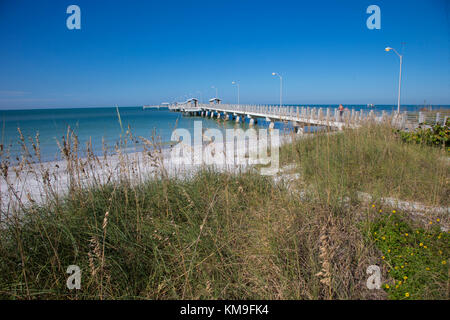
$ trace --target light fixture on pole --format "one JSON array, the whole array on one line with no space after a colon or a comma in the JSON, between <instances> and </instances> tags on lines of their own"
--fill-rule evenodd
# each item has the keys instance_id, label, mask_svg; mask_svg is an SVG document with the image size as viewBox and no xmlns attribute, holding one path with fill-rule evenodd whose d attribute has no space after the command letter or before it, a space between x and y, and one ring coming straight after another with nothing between
<instances>
[{"instance_id":1,"label":"light fixture on pole","mask_svg":"<svg viewBox=\"0 0 450 320\"><path fill-rule=\"evenodd\" d=\"M216 90L216 97L214 98L218 98L218 88L217 88L214 86L210 87Z\"/></svg>"},{"instance_id":2,"label":"light fixture on pole","mask_svg":"<svg viewBox=\"0 0 450 320\"><path fill-rule=\"evenodd\" d=\"M238 82L234 81L233 80L232 84L237 86L238 92L238 105L240 105L240 84Z\"/></svg>"},{"instance_id":3,"label":"light fixture on pole","mask_svg":"<svg viewBox=\"0 0 450 320\"><path fill-rule=\"evenodd\" d=\"M386 52L393 51L397 54L400 60L399 80L398 87L398 107L397 112L399 115L400 111L400 105L401 87L402 69L402 61L403 55L400 55L395 49L390 47L386 47L385 50Z\"/></svg>"},{"instance_id":4,"label":"light fixture on pole","mask_svg":"<svg viewBox=\"0 0 450 320\"><path fill-rule=\"evenodd\" d=\"M200 103L203 103L203 99L202 92L200 91L198 91L196 92L200 94Z\"/></svg>"},{"instance_id":5,"label":"light fixture on pole","mask_svg":"<svg viewBox=\"0 0 450 320\"><path fill-rule=\"evenodd\" d=\"M272 75L275 76L277 75L280 79L280 109L282 106L282 76L277 73L273 72Z\"/></svg>"}]
</instances>

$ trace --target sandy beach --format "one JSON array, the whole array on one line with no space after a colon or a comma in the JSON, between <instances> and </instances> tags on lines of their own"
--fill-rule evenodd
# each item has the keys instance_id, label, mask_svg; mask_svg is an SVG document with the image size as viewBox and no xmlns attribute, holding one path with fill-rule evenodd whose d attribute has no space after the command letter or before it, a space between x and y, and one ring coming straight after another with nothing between
<instances>
[{"instance_id":1,"label":"sandy beach","mask_svg":"<svg viewBox=\"0 0 450 320\"><path fill-rule=\"evenodd\" d=\"M185 145L181 142L175 146L168 148L157 148L136 152L121 153L120 148L117 153L106 157L100 156L85 158L74 158L69 161L65 160L26 164L22 163L16 166L8 168L7 177L3 173L0 185L1 199L1 209L4 215L13 209L20 209L32 203L42 203L50 199L60 198L67 195L71 184L75 183L77 187L86 188L117 182L124 179L134 184L157 177L166 177L172 179L187 179L203 168L208 167L221 172L237 172L247 170L255 164L248 160L251 154L256 160L258 149L258 142L248 143L244 146L227 142L217 148L215 142L203 142L203 149ZM269 147L271 150L300 137L308 137L309 133L302 135L282 135L279 140ZM232 164L226 159L227 153L233 146L235 159ZM268 174L276 174L276 170ZM200 154L195 151L202 150ZM270 162L270 158L265 160Z\"/></svg>"}]
</instances>

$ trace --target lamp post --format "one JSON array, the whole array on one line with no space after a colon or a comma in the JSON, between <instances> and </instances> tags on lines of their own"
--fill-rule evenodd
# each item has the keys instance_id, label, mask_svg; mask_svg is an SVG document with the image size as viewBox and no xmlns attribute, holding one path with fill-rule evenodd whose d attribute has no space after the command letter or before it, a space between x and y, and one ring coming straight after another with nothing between
<instances>
[{"instance_id":1,"label":"lamp post","mask_svg":"<svg viewBox=\"0 0 450 320\"><path fill-rule=\"evenodd\" d=\"M218 98L218 88L217 88L214 86L210 87L216 90L216 98Z\"/></svg>"},{"instance_id":2,"label":"lamp post","mask_svg":"<svg viewBox=\"0 0 450 320\"><path fill-rule=\"evenodd\" d=\"M234 81L233 80L232 84L237 86L238 94L238 107L240 104L240 84L238 82Z\"/></svg>"},{"instance_id":3,"label":"lamp post","mask_svg":"<svg viewBox=\"0 0 450 320\"><path fill-rule=\"evenodd\" d=\"M280 79L280 109L282 106L282 76L277 73L273 72L272 75L272 76L276 76L277 75Z\"/></svg>"},{"instance_id":4,"label":"lamp post","mask_svg":"<svg viewBox=\"0 0 450 320\"><path fill-rule=\"evenodd\" d=\"M385 50L386 52L393 51L397 54L400 60L399 78L398 89L398 107L397 112L399 115L400 111L400 105L401 87L402 69L402 61L403 55L400 55L395 49L390 47L386 47Z\"/></svg>"}]
</instances>

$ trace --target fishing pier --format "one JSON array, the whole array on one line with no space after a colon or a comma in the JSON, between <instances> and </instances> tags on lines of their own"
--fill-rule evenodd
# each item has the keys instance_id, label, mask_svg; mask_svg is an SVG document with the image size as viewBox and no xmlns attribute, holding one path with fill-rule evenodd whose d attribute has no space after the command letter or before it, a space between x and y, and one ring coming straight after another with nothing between
<instances>
[{"instance_id":1,"label":"fishing pier","mask_svg":"<svg viewBox=\"0 0 450 320\"><path fill-rule=\"evenodd\" d=\"M261 119L269 123L269 128L273 128L275 122L282 122L286 123L291 122L297 133L303 133L304 126L325 127L332 130L342 130L345 128L356 128L368 123L391 123L392 125L401 129L414 129L420 124L425 124L444 123L450 114L435 113L431 115L425 112L413 113L403 112L399 114L396 112L389 113L385 111L377 111L364 109L354 110L356 109L340 111L336 108L331 108L291 106L255 105L217 104L200 104L196 102L193 104L179 104L169 106L169 110L183 113L185 115L205 117L234 121L237 123L245 121L247 118L250 126L258 123Z\"/></svg>"}]
</instances>

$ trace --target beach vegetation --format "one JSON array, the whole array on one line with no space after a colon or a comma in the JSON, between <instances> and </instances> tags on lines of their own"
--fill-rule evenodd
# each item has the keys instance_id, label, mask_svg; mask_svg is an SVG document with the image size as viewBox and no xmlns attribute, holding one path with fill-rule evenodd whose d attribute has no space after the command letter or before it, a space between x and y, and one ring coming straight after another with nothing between
<instances>
[{"instance_id":1,"label":"beach vegetation","mask_svg":"<svg viewBox=\"0 0 450 320\"><path fill-rule=\"evenodd\" d=\"M31 151L23 143L23 155L14 166L3 149L1 168L2 189L0 229L0 297L4 299L387 299L448 299L448 227L449 169L446 151L423 144L403 143L390 126L374 125L354 130L315 133L283 146L280 153L282 168L277 177L262 176L252 168L229 172L205 166L186 176L172 172L166 167L159 140L132 136L130 129L125 132L112 155L107 152L96 153L88 143L84 149L78 144L76 135L69 130L66 137L58 142L64 162L47 164L39 161L39 138L34 136ZM366 269L371 265L380 266L383 285L381 290L369 290ZM81 268L81 289L68 290L66 268L75 264ZM23 194L17 188L17 181L35 184L39 194ZM144 151L137 153L122 152L138 140L144 145ZM397 208L391 198L415 205L401 209ZM67 193L57 189L61 181L69 182ZM418 210L418 203L433 210ZM153 168L153 172L143 171L142 167Z\"/></svg>"}]
</instances>

